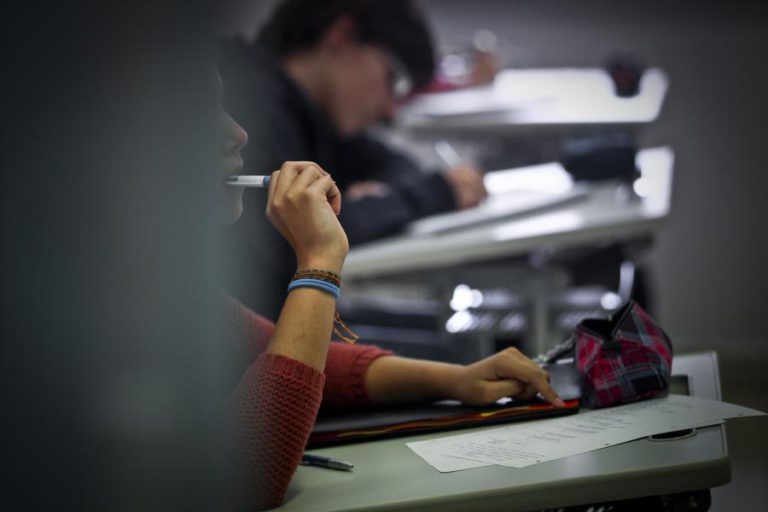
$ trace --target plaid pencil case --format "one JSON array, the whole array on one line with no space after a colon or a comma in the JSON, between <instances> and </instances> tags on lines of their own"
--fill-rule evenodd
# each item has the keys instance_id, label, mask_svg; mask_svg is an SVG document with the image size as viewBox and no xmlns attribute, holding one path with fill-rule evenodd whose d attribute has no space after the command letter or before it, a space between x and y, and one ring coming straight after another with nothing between
<instances>
[{"instance_id":1,"label":"plaid pencil case","mask_svg":"<svg viewBox=\"0 0 768 512\"><path fill-rule=\"evenodd\" d=\"M636 401L666 394L671 376L672 350L671 340L651 316L634 301L630 301L608 319L587 319L582 321L568 340L551 351L544 358L546 368L570 359L573 371L578 373L581 393L581 405L591 408L598 408Z\"/></svg>"}]
</instances>

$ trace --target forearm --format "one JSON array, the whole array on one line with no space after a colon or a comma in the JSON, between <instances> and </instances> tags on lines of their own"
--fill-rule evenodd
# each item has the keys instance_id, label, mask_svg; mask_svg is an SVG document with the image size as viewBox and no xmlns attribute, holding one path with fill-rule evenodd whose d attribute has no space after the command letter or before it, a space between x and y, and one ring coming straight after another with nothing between
<instances>
[{"instance_id":1,"label":"forearm","mask_svg":"<svg viewBox=\"0 0 768 512\"><path fill-rule=\"evenodd\" d=\"M313 288L298 288L289 293L282 310L273 336L267 347L267 352L282 355L304 363L322 372L324 369L333 326L333 319L336 305L334 297L323 291Z\"/></svg>"},{"instance_id":2,"label":"forearm","mask_svg":"<svg viewBox=\"0 0 768 512\"><path fill-rule=\"evenodd\" d=\"M529 400L540 394L548 401L558 406L565 406L549 383L547 373L515 348L509 348L467 366L390 357L382 357L373 362L366 373L366 385L369 398L375 404L423 402L445 399L455 399L469 405L485 405L493 403L503 397L517 397Z\"/></svg>"},{"instance_id":3,"label":"forearm","mask_svg":"<svg viewBox=\"0 0 768 512\"><path fill-rule=\"evenodd\" d=\"M372 404L382 404L426 402L450 398L455 398L455 385L464 366L438 362L409 359L393 356L387 356L376 359L368 369L365 379L367 392Z\"/></svg>"}]
</instances>

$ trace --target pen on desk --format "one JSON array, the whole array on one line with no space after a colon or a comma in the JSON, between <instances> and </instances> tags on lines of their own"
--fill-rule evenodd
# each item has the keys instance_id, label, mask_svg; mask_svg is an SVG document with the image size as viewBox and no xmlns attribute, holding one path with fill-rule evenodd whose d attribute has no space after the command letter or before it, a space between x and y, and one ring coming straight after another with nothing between
<instances>
[{"instance_id":1,"label":"pen on desk","mask_svg":"<svg viewBox=\"0 0 768 512\"><path fill-rule=\"evenodd\" d=\"M303 454L301 464L304 465L315 466L344 471L351 471L354 467L354 465L348 462L341 460L328 457L307 454Z\"/></svg>"},{"instance_id":2,"label":"pen on desk","mask_svg":"<svg viewBox=\"0 0 768 512\"><path fill-rule=\"evenodd\" d=\"M268 188L271 176L249 175L233 175L227 177L225 181L226 185L238 187L261 188Z\"/></svg>"}]
</instances>

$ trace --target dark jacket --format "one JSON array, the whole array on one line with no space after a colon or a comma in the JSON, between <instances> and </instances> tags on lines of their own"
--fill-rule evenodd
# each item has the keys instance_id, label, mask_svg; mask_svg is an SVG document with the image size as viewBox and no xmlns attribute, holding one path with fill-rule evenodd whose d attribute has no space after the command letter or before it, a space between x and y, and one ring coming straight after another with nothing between
<instances>
[{"instance_id":1,"label":"dark jacket","mask_svg":"<svg viewBox=\"0 0 768 512\"><path fill-rule=\"evenodd\" d=\"M411 160L365 134L345 139L339 137L329 120L307 97L294 81L285 73L276 57L264 49L234 41L223 47L220 69L224 84L225 108L249 134L249 142L242 152L247 174L270 174L288 160L312 160L329 172L342 191L354 181L379 180L388 185L388 194L381 196L370 196L355 201L343 200L340 220L352 246L399 232L409 222L427 215L452 210L455 206L455 199L449 186L441 174L425 173ZM245 192L243 217L226 232L225 239L232 251L229 263L236 269L225 283L233 294L254 309L274 317L282 300L267 307L256 297L258 290L273 289L283 290L295 268L292 253L276 232L270 229L264 213L267 195L262 191L253 190Z\"/></svg>"}]
</instances>

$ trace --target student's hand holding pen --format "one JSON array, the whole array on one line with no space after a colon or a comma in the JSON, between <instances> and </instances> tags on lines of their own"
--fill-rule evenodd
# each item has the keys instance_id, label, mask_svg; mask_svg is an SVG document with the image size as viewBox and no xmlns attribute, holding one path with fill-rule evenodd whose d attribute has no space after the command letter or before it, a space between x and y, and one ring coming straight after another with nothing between
<instances>
[{"instance_id":1,"label":"student's hand holding pen","mask_svg":"<svg viewBox=\"0 0 768 512\"><path fill-rule=\"evenodd\" d=\"M294 249L299 269L319 268L339 273L349 249L349 245L346 235L337 218L341 208L341 193L329 174L313 162L285 162L279 171L273 173L270 180L267 213L269 220Z\"/></svg>"},{"instance_id":2,"label":"student's hand holding pen","mask_svg":"<svg viewBox=\"0 0 768 512\"><path fill-rule=\"evenodd\" d=\"M487 405L505 397L529 399L541 394L544 399L557 406L565 405L549 383L548 374L529 358L515 348L508 348L472 364L464 365L404 358L396 356L380 357L372 363L366 375L366 388L373 404L420 403L446 399L458 400L467 405Z\"/></svg>"},{"instance_id":3,"label":"student's hand holding pen","mask_svg":"<svg viewBox=\"0 0 768 512\"><path fill-rule=\"evenodd\" d=\"M340 192L328 173L313 162L286 162L270 177L267 210L269 220L294 249L299 270L317 269L340 273L349 248L347 238L337 218L341 205ZM317 287L304 286L294 289L288 293L276 325L275 331L267 347L267 352L291 358L304 363L320 371L324 368L334 320L335 296Z\"/></svg>"},{"instance_id":4,"label":"student's hand holding pen","mask_svg":"<svg viewBox=\"0 0 768 512\"><path fill-rule=\"evenodd\" d=\"M484 405L492 403L503 397L511 397L525 399L532 399L538 394L551 403L560 406L565 405L551 386L546 372L530 359L515 348L508 348L484 359L463 367L459 370L452 396L468 405Z\"/></svg>"},{"instance_id":5,"label":"student's hand holding pen","mask_svg":"<svg viewBox=\"0 0 768 512\"><path fill-rule=\"evenodd\" d=\"M461 210L477 206L488 194L483 181L483 173L477 168L468 164L463 164L451 168L446 171L444 175L454 194L457 209Z\"/></svg>"},{"instance_id":6,"label":"student's hand holding pen","mask_svg":"<svg viewBox=\"0 0 768 512\"><path fill-rule=\"evenodd\" d=\"M484 184L482 170L472 164L458 153L452 145L446 140L441 140L434 143L433 147L437 155L448 167L443 175L453 192L456 202L456 209L461 210L477 206L488 194Z\"/></svg>"}]
</instances>

